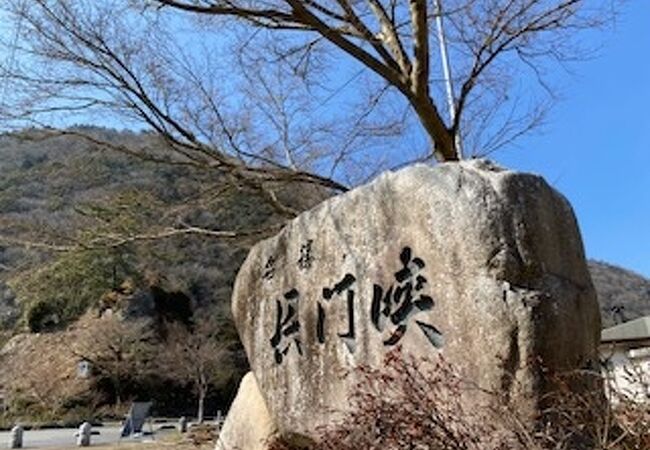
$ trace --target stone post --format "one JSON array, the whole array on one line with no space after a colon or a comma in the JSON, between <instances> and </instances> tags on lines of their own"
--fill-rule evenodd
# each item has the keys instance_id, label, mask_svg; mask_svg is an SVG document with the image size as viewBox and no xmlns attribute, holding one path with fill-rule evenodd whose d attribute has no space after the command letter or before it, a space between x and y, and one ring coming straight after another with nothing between
<instances>
[{"instance_id":1,"label":"stone post","mask_svg":"<svg viewBox=\"0 0 650 450\"><path fill-rule=\"evenodd\" d=\"M90 445L92 428L91 423L85 422L80 425L77 436L77 446L86 447Z\"/></svg>"},{"instance_id":2,"label":"stone post","mask_svg":"<svg viewBox=\"0 0 650 450\"><path fill-rule=\"evenodd\" d=\"M22 427L18 425L13 427L11 431L10 437L9 448L13 449L22 448L23 446L23 437L24 431Z\"/></svg>"},{"instance_id":3,"label":"stone post","mask_svg":"<svg viewBox=\"0 0 650 450\"><path fill-rule=\"evenodd\" d=\"M187 418L184 416L183 416L179 419L178 424L178 429L180 433L186 433L187 431Z\"/></svg>"}]
</instances>

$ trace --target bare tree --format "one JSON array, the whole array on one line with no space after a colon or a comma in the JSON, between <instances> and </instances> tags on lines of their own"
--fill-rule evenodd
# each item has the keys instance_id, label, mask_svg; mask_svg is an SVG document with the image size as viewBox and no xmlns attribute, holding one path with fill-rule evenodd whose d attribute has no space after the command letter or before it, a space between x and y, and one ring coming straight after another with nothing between
<instances>
[{"instance_id":1,"label":"bare tree","mask_svg":"<svg viewBox=\"0 0 650 450\"><path fill-rule=\"evenodd\" d=\"M491 118L484 99L496 96L496 106L510 103L503 97L513 94L503 79L518 72L505 70L509 66L522 66L530 69L544 87L548 88L541 76L548 60L562 61L576 56L571 38L577 29L597 26L610 18L606 8L614 2L587 2L583 0L450 0L368 1L330 0L317 1L279 0L263 3L243 1L203 0L152 0L151 3L199 14L227 17L246 22L252 27L276 30L298 30L305 35L303 47L294 45L284 52L300 52L304 60L317 42L326 41L359 62L392 89L399 92L411 107L431 141L431 151L438 161L453 161L459 158L458 138L468 125L464 119L469 116L473 101L478 100L480 118ZM455 71L453 82L457 89L446 93L450 104L450 118L446 121L440 110L444 105L445 92L441 77L451 75L447 64L442 18L447 22L447 35ZM519 120L509 113L498 134L500 138L511 138L536 122L538 116L534 113L529 123L515 130ZM436 59L431 40L442 40L442 56ZM432 30L434 19L438 21L437 37Z\"/></svg>"},{"instance_id":2,"label":"bare tree","mask_svg":"<svg viewBox=\"0 0 650 450\"><path fill-rule=\"evenodd\" d=\"M218 335L220 328L212 316L205 316L194 321L192 326L188 327L180 323L168 323L166 327L167 335L165 342L161 344L156 361L161 373L180 383L191 385L196 393L198 399L197 412L197 419L199 423L203 423L205 401L212 384L222 376L228 352L223 340L220 340Z\"/></svg>"},{"instance_id":3,"label":"bare tree","mask_svg":"<svg viewBox=\"0 0 650 450\"><path fill-rule=\"evenodd\" d=\"M116 314L110 314L92 322L90 327L84 327L83 323L77 326L79 329L76 342L72 346L71 350L77 357L90 362L94 373L109 380L112 385L115 396L116 405L118 409L123 399L123 383L127 378L131 378L148 370L152 347L151 342L153 335L149 325L146 320L124 320Z\"/></svg>"},{"instance_id":4,"label":"bare tree","mask_svg":"<svg viewBox=\"0 0 650 450\"><path fill-rule=\"evenodd\" d=\"M67 399L83 395L89 386L81 380L75 380L77 361L67 352L73 340L73 334L57 333L31 335L27 334L17 335L0 351L0 382L6 391L10 406L14 403L25 411L16 411L22 415L28 410L33 414L39 414L50 417L60 414Z\"/></svg>"},{"instance_id":5,"label":"bare tree","mask_svg":"<svg viewBox=\"0 0 650 450\"><path fill-rule=\"evenodd\" d=\"M345 53L407 102L431 141L431 151L440 162L459 159L454 137L464 132L464 118L476 100L484 116L492 115L485 111L484 97L498 97L497 103L505 103L506 78L525 74L512 67L529 68L535 76L541 76L549 60L561 61L577 56L572 45L576 29L597 26L610 18L607 8L613 1L589 2L582 0L450 0L430 2L423 0L399 1L369 0L357 3L347 0L276 0L269 2L206 0L159 0L94 2L38 0L34 2L16 2L15 12L25 31L19 46L41 61L66 65L68 72L58 72L49 65L50 80L38 77L44 83L38 85L39 95L32 99L32 113L48 111L101 106L131 114L171 138L171 142L192 161L219 165L229 169L233 163L204 144L219 144L219 150L229 149L242 159L264 160L263 152L247 148L233 119L225 115L227 88L235 87L227 80L217 78L225 72L205 73L216 69L207 55L199 68L194 59L198 51L183 49L190 44L160 26L175 19L162 6L197 14L231 19L256 30L239 49L245 54L253 40L267 57L256 55L265 62L288 63L296 76L307 78L321 64L320 51L326 43ZM288 143L286 116L291 114L286 103L298 86L291 82L270 84L258 66L254 82L266 94L265 107L274 110L269 124L278 129L282 165L297 170L295 146ZM445 101L440 58L436 57L434 19L444 18L456 89L451 95L454 113L447 121L441 111ZM235 33L243 28L223 21L202 23L202 33L220 26L220 33ZM159 6L158 12L139 11L146 17L141 24L127 4ZM273 46L257 39L269 29L273 34ZM331 184L311 173L301 175L308 180ZM267 154L269 163L277 170L277 155ZM43 103L54 94L59 104ZM305 106L293 112L307 113ZM36 81L25 74L23 81ZM263 172L270 177L271 166ZM219 133L221 141L211 140Z\"/></svg>"},{"instance_id":6,"label":"bare tree","mask_svg":"<svg viewBox=\"0 0 650 450\"><path fill-rule=\"evenodd\" d=\"M607 23L612 0L406 0L274 0L267 2L236 0L36 0L28 2L16 0L8 2L19 31L8 43L14 59L2 69L4 83L12 83L0 112L7 123L55 126L76 119L141 126L162 136L166 149L130 148L105 142L77 130L56 133L76 134L106 148L157 162L187 166L209 174L231 188L255 191L285 220L311 204L292 206L281 194L289 183L316 186L339 193L385 169L417 161L454 161L462 157L458 143L462 141L466 154L487 154L540 124L547 101L555 96L546 72L584 54L575 44L576 31ZM435 44L440 43L434 24L444 21L451 70L442 71L445 58L438 57ZM195 226L179 223L143 238L200 232ZM210 230L215 237L232 237L233 230ZM442 112L448 99L451 111L449 117ZM542 98L530 94L537 84ZM445 81L452 81L454 88L447 93ZM259 235L258 230L243 230L243 234Z\"/></svg>"}]
</instances>

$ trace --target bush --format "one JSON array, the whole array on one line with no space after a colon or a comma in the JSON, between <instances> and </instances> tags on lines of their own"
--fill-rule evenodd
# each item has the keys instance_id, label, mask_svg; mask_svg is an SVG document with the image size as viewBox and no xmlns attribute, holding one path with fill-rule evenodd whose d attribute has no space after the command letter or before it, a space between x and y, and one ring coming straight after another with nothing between
<instances>
[{"instance_id":1,"label":"bush","mask_svg":"<svg viewBox=\"0 0 650 450\"><path fill-rule=\"evenodd\" d=\"M96 304L104 293L118 286L134 272L132 256L125 252L120 252L108 249L65 253L60 255L53 262L34 271L29 271L12 279L10 285L15 291L24 312L23 320L31 332L50 331L63 328L81 316L90 307Z\"/></svg>"},{"instance_id":2,"label":"bush","mask_svg":"<svg viewBox=\"0 0 650 450\"><path fill-rule=\"evenodd\" d=\"M576 384L570 376L555 381L557 388L546 400L550 406L538 420L538 429L528 428L506 401L495 394L483 391L477 392L476 387L464 382L462 377L442 359L424 364L413 357L395 351L387 354L382 371L359 367L360 381L351 400L352 410L342 420L319 431L319 442L310 446L309 450L434 450L544 450L549 449L650 450L650 409L639 404L619 403L618 409L611 408L598 389L588 392L571 390ZM468 407L467 396L483 395L492 400L481 406ZM271 450L292 450L299 447L277 438L271 445ZM429 371L424 371L423 367L434 367Z\"/></svg>"}]
</instances>

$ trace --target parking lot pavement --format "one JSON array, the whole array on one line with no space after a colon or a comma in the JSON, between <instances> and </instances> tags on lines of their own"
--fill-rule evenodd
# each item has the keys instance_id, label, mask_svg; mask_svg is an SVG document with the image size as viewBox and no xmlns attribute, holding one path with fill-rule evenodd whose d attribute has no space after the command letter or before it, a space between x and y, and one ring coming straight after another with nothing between
<instances>
[{"instance_id":1,"label":"parking lot pavement","mask_svg":"<svg viewBox=\"0 0 650 450\"><path fill-rule=\"evenodd\" d=\"M70 428L60 429L26 430L24 434L23 444L23 448L30 449L74 446L76 442L75 433L78 429ZM151 436L146 436L139 438L128 438L120 440L120 427L110 426L108 427L97 427L93 428L93 435L90 442L94 445L109 444L120 442L142 442L146 440L151 440ZM0 432L0 448L7 448L10 437L10 432ZM169 431L163 430L155 433L157 435L163 434Z\"/></svg>"}]
</instances>

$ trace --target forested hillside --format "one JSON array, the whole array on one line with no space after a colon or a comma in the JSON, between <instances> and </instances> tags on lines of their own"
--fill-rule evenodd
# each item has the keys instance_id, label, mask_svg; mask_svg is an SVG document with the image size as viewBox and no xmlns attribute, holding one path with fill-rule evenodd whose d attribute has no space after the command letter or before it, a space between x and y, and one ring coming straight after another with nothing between
<instances>
[{"instance_id":1,"label":"forested hillside","mask_svg":"<svg viewBox=\"0 0 650 450\"><path fill-rule=\"evenodd\" d=\"M23 242L81 245L95 234L146 230L149 223L160 219L159 213L198 193L204 181L199 173L190 173L183 167L153 165L118 154L97 151L91 143L70 137L45 138L41 133L32 132L15 138L5 136L0 142L0 211L4 233ZM2 318L5 327L16 325L18 321L36 331L49 327L57 328L67 325L104 294L130 278L138 285L154 282L167 290L187 292L194 305L220 304L228 297L227 284L244 253L238 246L226 246L214 241L186 238L173 243L162 241L140 248L126 245L115 248L66 253L47 248L5 245L0 248L0 280L12 289L4 288ZM133 145L155 145L155 139L149 136L98 130L116 143L127 140ZM217 211L188 209L184 217L200 215L202 223L224 221Z\"/></svg>"},{"instance_id":2,"label":"forested hillside","mask_svg":"<svg viewBox=\"0 0 650 450\"><path fill-rule=\"evenodd\" d=\"M4 236L21 243L0 241L0 328L26 327L38 331L65 327L92 305L97 305L105 294L127 281L139 289L155 288L164 292L182 294L189 302L192 309L211 306L227 315L231 284L252 240L227 240L193 234L124 243L105 236L142 236L166 223L172 227L180 222L209 230L256 229L272 223L277 219L273 210L252 192L219 190L223 184L215 173L185 166L144 161L125 154L100 148L91 141L70 135L56 136L48 132L32 130L0 137L0 223ZM629 271L604 263L592 261L590 267L602 307L604 326L650 313L650 281ZM83 128L99 139L134 148L149 148L153 152L163 145L154 135ZM301 209L319 200L317 195L305 195L305 190L286 189ZM62 243L80 247L72 252L58 251ZM109 244L84 248L88 242Z\"/></svg>"},{"instance_id":3,"label":"forested hillside","mask_svg":"<svg viewBox=\"0 0 650 450\"><path fill-rule=\"evenodd\" d=\"M40 355L57 352L72 365L81 356L51 343L74 341L79 327L107 327L113 312L125 318L123 334L134 334L144 319L148 325L146 348L156 356L156 345L163 345L174 323L183 324L191 334L202 317L214 318L216 325L211 329L227 353L220 360L212 402L223 406L247 364L230 318L230 293L236 272L250 245L280 224L280 215L256 190L233 183L217 170L178 163L172 158L165 164L128 155L128 149L146 149L146 155L166 157L165 143L154 135L79 127L62 132L31 130L0 137L0 349L13 334L53 332L52 340L43 335L18 335L7 348L3 370L10 370L0 381L0 389L13 392L11 404L34 417L60 417L69 387L63 382L46 396L29 394L26 386L11 387L7 380L17 379L11 368L37 362ZM192 402L189 380L161 378L155 366L138 357L129 371L119 376L125 396L149 394L162 409L167 404L179 406ZM98 374L89 392L90 404L114 404L116 391L110 384L115 375L106 371ZM304 210L328 193L293 188L277 191L283 202ZM248 230L253 234L229 238L228 230ZM97 144L101 141L111 142L112 150ZM27 387L44 385L39 378ZM99 342L91 352L102 350ZM36 355L26 360L19 355ZM80 130L91 139L78 136ZM18 355L13 350L25 347ZM48 401L34 401L41 396Z\"/></svg>"},{"instance_id":4,"label":"forested hillside","mask_svg":"<svg viewBox=\"0 0 650 450\"><path fill-rule=\"evenodd\" d=\"M2 327L26 326L35 331L65 327L92 305L100 301L102 295L128 281L138 289L155 287L169 293L181 293L189 299L192 309L209 306L218 308L226 314L232 280L252 241L243 239L225 240L194 233L182 234L160 239L154 237L180 225L208 230L263 229L275 221L274 211L252 191L225 189L218 172L174 164L154 163L98 147L91 141L70 135L62 136L34 130L14 135L4 135L0 140L0 222L4 241L0 241L0 323ZM159 150L164 144L152 135L87 128L83 131L113 143L116 147L149 148L149 155ZM303 189L297 203L309 201ZM72 246L73 252L62 252L60 247Z\"/></svg>"},{"instance_id":5,"label":"forested hillside","mask_svg":"<svg viewBox=\"0 0 650 450\"><path fill-rule=\"evenodd\" d=\"M650 315L650 280L640 275L628 270L603 262L593 260L588 263L594 285L598 293L601 310L603 327L606 327L643 316Z\"/></svg>"}]
</instances>

